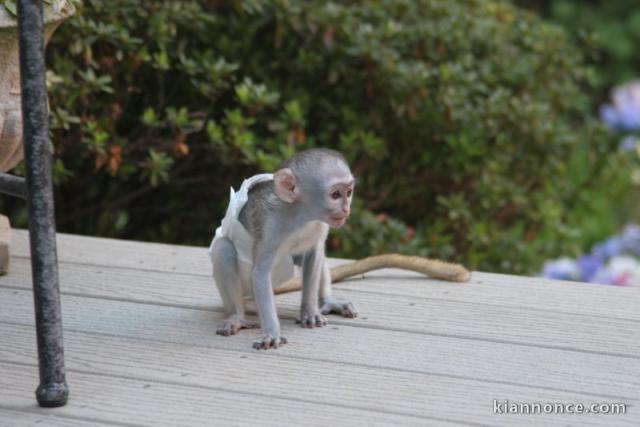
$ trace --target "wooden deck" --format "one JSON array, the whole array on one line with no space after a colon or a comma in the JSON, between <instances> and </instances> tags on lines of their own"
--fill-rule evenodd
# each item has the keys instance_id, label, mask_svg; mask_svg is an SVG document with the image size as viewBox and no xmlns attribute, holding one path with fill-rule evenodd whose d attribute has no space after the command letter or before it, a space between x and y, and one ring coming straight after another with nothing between
<instances>
[{"instance_id":1,"label":"wooden deck","mask_svg":"<svg viewBox=\"0 0 640 427\"><path fill-rule=\"evenodd\" d=\"M71 395L67 407L46 410L37 408L33 391L38 384L27 233L14 230L11 274L0 278L0 426L174 425L191 426L268 425L401 425L640 425L640 288L621 288L481 273L475 273L468 285L427 280L415 274L386 269L336 286L336 294L357 304L362 316L354 320L331 317L328 327L308 331L294 324L300 294L278 296L278 309L289 344L279 350L254 351L250 344L260 333L254 329L229 338L215 336L215 327L222 317L220 301L212 281L206 249L62 235L58 236L67 372ZM494 400L535 403L626 403L626 415L562 414L494 414Z\"/></svg>"}]
</instances>

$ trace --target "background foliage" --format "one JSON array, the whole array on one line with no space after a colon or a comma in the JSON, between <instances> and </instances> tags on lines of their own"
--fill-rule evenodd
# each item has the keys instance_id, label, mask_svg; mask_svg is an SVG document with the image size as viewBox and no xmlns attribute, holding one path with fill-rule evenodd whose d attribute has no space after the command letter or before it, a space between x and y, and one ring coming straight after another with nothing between
<instances>
[{"instance_id":1,"label":"background foliage","mask_svg":"<svg viewBox=\"0 0 640 427\"><path fill-rule=\"evenodd\" d=\"M640 43L640 2L633 0L517 0L518 3L537 11L547 18L561 25L579 46L586 45L591 53L588 59L594 70L595 84L599 90L593 93L601 101L611 87L639 77L640 63L637 47Z\"/></svg>"},{"instance_id":2,"label":"background foliage","mask_svg":"<svg viewBox=\"0 0 640 427\"><path fill-rule=\"evenodd\" d=\"M59 230L67 232L206 245L226 208L229 188L255 172L273 170L281 161L301 149L318 146L336 148L347 156L359 180L353 217L347 227L331 234L331 254L354 257L390 250L461 260L473 268L521 273L535 271L545 259L561 253L573 253L616 229L619 219L606 202L628 191L613 139L593 120L590 92L595 76L584 64L585 44L575 45L562 29L504 1L390 0L357 2L291 1L177 1L123 0L108 2L86 0L76 16L59 29L48 48L50 96ZM20 206L3 201L15 224L25 220Z\"/></svg>"}]
</instances>

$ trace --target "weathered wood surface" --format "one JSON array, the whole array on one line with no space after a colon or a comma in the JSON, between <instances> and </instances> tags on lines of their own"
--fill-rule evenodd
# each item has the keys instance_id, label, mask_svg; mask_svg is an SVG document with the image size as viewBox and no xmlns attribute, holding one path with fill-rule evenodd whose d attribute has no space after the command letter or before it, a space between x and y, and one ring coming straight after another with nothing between
<instances>
[{"instance_id":1,"label":"weathered wood surface","mask_svg":"<svg viewBox=\"0 0 640 427\"><path fill-rule=\"evenodd\" d=\"M302 329L293 322L298 309L299 293L277 297L283 332L291 342L277 351L258 352L250 348L259 331L244 331L230 338L215 336L215 325L222 319L221 304L213 283L207 249L62 235L58 237L67 367L72 399L66 407L50 410L37 409L33 393L37 378L28 241L25 231L13 230L11 273L0 280L0 426L57 425L536 425L640 425L640 288L617 288L474 272L471 283L461 284L429 280L412 273L386 269L336 286L336 296L356 302L363 316L355 320L331 317L329 327L313 330ZM628 403L626 415L494 415L493 399L517 402L564 403Z\"/></svg>"}]
</instances>

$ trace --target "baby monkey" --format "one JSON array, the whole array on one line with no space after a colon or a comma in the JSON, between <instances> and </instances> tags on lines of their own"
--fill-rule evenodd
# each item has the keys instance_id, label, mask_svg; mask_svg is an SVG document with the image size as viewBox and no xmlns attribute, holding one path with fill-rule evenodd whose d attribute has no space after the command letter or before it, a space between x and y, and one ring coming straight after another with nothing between
<instances>
[{"instance_id":1,"label":"baby monkey","mask_svg":"<svg viewBox=\"0 0 640 427\"><path fill-rule=\"evenodd\" d=\"M280 335L280 327L273 295L303 289L299 318L301 325L308 328L321 327L327 324L326 314L334 313L351 318L356 317L358 313L353 303L337 301L332 295L332 282L376 269L392 267L416 271L435 278L453 281L467 281L470 273L462 266L424 258L387 254L367 258L329 270L325 255L325 244L329 227L340 227L344 225L350 213L355 181L343 156L336 151L325 149L311 149L300 153L290 159L275 173L257 175L244 181L237 194L232 189L228 210L209 248L215 282L223 301L226 318L217 330L217 334L229 336L244 328L262 328L263 338L254 342L253 347L259 349L277 348L287 343L287 339ZM260 319L259 323L245 319L244 301L254 297ZM303 268L301 278L294 277L294 264Z\"/></svg>"},{"instance_id":2,"label":"baby monkey","mask_svg":"<svg viewBox=\"0 0 640 427\"><path fill-rule=\"evenodd\" d=\"M232 191L230 204L222 224L218 229L209 250L213 266L213 275L224 305L225 319L216 332L221 335L233 335L243 328L262 327L263 337L252 345L257 349L276 348L287 343L286 337L281 336L274 298L274 290L292 277L294 264L302 267L302 296L299 320L303 327L321 327L327 324L325 314L336 313L348 317L357 317L357 311L352 303L335 301L331 291L331 278L325 257L325 243L330 226L339 227L344 225L350 213L355 181L343 156L336 151L325 149L313 149L301 152L284 163L282 167L272 175L268 174L257 175L245 181L237 194ZM260 324L245 319L245 298L255 298Z\"/></svg>"}]
</instances>

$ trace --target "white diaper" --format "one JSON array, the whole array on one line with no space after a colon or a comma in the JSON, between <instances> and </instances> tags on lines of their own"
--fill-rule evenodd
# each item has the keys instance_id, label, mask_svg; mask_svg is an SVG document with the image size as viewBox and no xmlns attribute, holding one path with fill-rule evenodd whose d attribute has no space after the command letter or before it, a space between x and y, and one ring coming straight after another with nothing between
<instances>
[{"instance_id":1,"label":"white diaper","mask_svg":"<svg viewBox=\"0 0 640 427\"><path fill-rule=\"evenodd\" d=\"M253 261L252 251L253 245L253 238L238 219L241 211L248 199L248 193L251 188L258 183L273 180L273 174L260 174L244 180L238 192L235 192L233 188L230 189L230 199L226 214L216 232L209 248L209 255L213 263L212 252L213 246L218 239L225 237L233 243L237 253L238 269L245 297L253 297L253 289L251 279L251 273ZM280 256L275 261L272 270L272 285L274 289L294 276L294 265L291 256Z\"/></svg>"}]
</instances>

